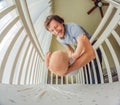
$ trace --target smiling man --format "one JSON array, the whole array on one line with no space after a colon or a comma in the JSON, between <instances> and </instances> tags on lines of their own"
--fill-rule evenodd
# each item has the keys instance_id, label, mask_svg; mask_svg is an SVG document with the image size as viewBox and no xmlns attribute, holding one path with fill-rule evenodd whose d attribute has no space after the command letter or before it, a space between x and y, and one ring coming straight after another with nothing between
<instances>
[{"instance_id":1,"label":"smiling man","mask_svg":"<svg viewBox=\"0 0 120 105\"><path fill-rule=\"evenodd\" d=\"M85 50L83 54L78 58L80 59L76 59L76 60L68 69L68 73L76 70L88 63L95 58L95 55L94 50L95 49L91 48L91 44L87 44L91 42L88 40L92 37L91 36L84 28L79 25L75 23L69 23L65 24L64 21L64 19L57 15L50 15L46 18L45 23L45 28L49 31L54 35L55 35L57 39L61 44L65 46L69 54L69 56L75 55L73 54L78 51L80 51L77 49L81 48L82 49L84 48ZM79 41L81 41L80 36L84 36L82 37L81 37L83 41L82 41L83 43L79 46L78 46ZM75 52L72 46L70 45L74 45L76 49Z\"/></svg>"}]
</instances>

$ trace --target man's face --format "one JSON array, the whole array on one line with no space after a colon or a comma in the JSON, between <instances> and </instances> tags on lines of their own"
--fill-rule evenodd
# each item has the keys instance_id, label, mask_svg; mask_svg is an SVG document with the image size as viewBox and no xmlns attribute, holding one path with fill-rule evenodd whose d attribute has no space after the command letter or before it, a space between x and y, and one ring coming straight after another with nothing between
<instances>
[{"instance_id":1,"label":"man's face","mask_svg":"<svg viewBox=\"0 0 120 105\"><path fill-rule=\"evenodd\" d=\"M53 35L58 36L61 38L64 38L64 27L63 23L59 23L58 21L54 20L52 20L49 25L48 29L51 33L52 32Z\"/></svg>"}]
</instances>

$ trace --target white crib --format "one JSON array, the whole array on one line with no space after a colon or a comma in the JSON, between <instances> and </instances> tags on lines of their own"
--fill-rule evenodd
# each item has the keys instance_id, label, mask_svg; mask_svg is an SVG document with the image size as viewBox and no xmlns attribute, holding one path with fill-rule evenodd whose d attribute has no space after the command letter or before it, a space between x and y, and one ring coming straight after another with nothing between
<instances>
[{"instance_id":1,"label":"white crib","mask_svg":"<svg viewBox=\"0 0 120 105\"><path fill-rule=\"evenodd\" d=\"M98 75L96 72L96 66L93 60L92 62L80 69L78 75L60 77L48 71L44 63L44 51L48 51L52 36L48 35L51 34L45 30L46 36L43 34L39 40L38 36L39 32L35 30L39 29L38 21L43 25L44 18L39 17L34 25L32 22L26 0L9 0L7 5L2 9L0 11L0 105L34 105L32 104L39 105L41 104L44 105L50 104L55 105L62 105L60 104L67 105L65 104L74 105L72 104L79 105L107 105L105 104L114 105L120 105L120 0L106 0L109 2L109 6L105 15L94 34L90 40L92 44L96 40L93 46L96 52L96 60L99 74L100 82L98 82ZM101 50L102 56L102 65L97 54L97 49ZM47 8L46 12L42 15L47 15L51 8ZM46 0L46 7L50 5L51 2L48 0ZM93 73L91 73L91 68L92 66ZM40 30L44 30L43 26ZM94 84L92 82L94 76Z\"/></svg>"}]
</instances>

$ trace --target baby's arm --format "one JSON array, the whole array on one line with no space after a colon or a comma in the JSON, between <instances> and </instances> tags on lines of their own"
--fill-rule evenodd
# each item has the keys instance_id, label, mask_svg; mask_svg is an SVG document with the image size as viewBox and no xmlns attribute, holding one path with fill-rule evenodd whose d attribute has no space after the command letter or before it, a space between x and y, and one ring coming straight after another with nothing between
<instances>
[{"instance_id":1,"label":"baby's arm","mask_svg":"<svg viewBox=\"0 0 120 105\"><path fill-rule=\"evenodd\" d=\"M69 73L78 69L82 67L91 61L92 60L96 57L94 49L92 46L89 40L86 36L81 38L81 39L83 38L84 40L82 40L84 45L84 53L80 57L76 59L76 61L71 66L70 65L66 74L70 73ZM85 39L84 38L85 38ZM79 51L78 52L79 52Z\"/></svg>"},{"instance_id":2,"label":"baby's arm","mask_svg":"<svg viewBox=\"0 0 120 105\"><path fill-rule=\"evenodd\" d=\"M77 39L77 47L75 51L72 55L72 58L75 60L81 56L85 51L85 45L84 44L86 43L84 43L86 39L86 35L83 34L83 35L78 36Z\"/></svg>"}]
</instances>

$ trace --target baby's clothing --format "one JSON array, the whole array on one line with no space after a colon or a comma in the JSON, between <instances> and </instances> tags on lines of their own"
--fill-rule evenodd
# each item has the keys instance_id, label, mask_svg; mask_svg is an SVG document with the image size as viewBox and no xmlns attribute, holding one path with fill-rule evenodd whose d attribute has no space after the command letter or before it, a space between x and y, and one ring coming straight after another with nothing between
<instances>
[{"instance_id":1,"label":"baby's clothing","mask_svg":"<svg viewBox=\"0 0 120 105\"><path fill-rule=\"evenodd\" d=\"M70 65L71 65L76 61L71 57L69 57L70 61Z\"/></svg>"}]
</instances>

